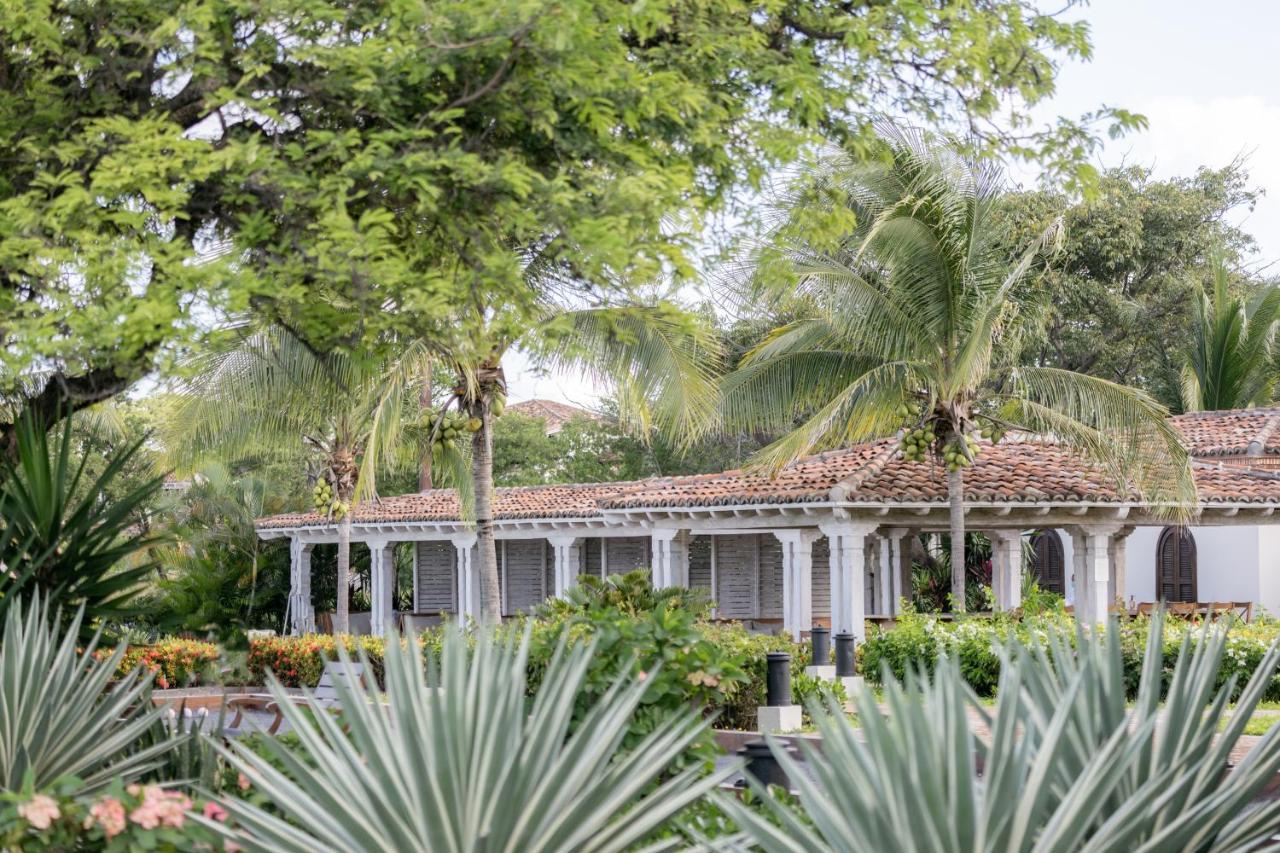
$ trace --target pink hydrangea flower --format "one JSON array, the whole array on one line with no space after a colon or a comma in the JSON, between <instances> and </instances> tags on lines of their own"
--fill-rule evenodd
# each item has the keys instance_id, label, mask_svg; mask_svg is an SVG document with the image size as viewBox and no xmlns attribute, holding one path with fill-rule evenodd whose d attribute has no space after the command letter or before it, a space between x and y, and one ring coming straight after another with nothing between
<instances>
[{"instance_id":1,"label":"pink hydrangea flower","mask_svg":"<svg viewBox=\"0 0 1280 853\"><path fill-rule=\"evenodd\" d=\"M61 815L57 802L51 797L41 794L37 794L29 801L19 806L18 814L35 828L41 830L48 829Z\"/></svg>"},{"instance_id":2,"label":"pink hydrangea flower","mask_svg":"<svg viewBox=\"0 0 1280 853\"><path fill-rule=\"evenodd\" d=\"M109 839L123 832L126 827L126 815L124 806L120 801L108 795L93 805L90 810L90 818L86 823L86 828L95 822L103 829L105 836Z\"/></svg>"},{"instance_id":3,"label":"pink hydrangea flower","mask_svg":"<svg viewBox=\"0 0 1280 853\"><path fill-rule=\"evenodd\" d=\"M237 785L241 791L246 791L250 789L251 783L248 777L242 772L238 774Z\"/></svg>"},{"instance_id":4,"label":"pink hydrangea flower","mask_svg":"<svg viewBox=\"0 0 1280 853\"><path fill-rule=\"evenodd\" d=\"M209 801L204 804L203 813L205 818L223 822L228 818L228 812L217 803L213 801Z\"/></svg>"}]
</instances>

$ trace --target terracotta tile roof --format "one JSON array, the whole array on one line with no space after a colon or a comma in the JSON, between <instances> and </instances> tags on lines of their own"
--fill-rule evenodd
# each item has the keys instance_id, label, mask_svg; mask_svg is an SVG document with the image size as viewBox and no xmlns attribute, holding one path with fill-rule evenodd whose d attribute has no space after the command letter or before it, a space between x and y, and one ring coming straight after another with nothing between
<instances>
[{"instance_id":1,"label":"terracotta tile roof","mask_svg":"<svg viewBox=\"0 0 1280 853\"><path fill-rule=\"evenodd\" d=\"M598 517L602 511L636 508L678 508L846 501L856 503L942 503L947 500L946 471L936 464L907 462L897 454L894 440L884 440L810 456L784 468L777 476L741 470L706 475L658 478L632 482L527 487L496 490L495 517L501 519ZM1134 499L1097 467L1067 447L1048 441L1011 438L994 447L985 441L975 465L965 472L966 500L981 503L1119 503ZM1251 441L1260 441L1271 453L1270 423L1280 424L1280 409L1183 415L1174 420L1199 458L1193 469L1202 503L1280 503L1280 472L1238 466L1232 456L1246 451ZM355 508L354 522L449 521L458 519L457 502L452 490L437 490L365 503ZM260 519L259 528L324 524L318 515L303 513Z\"/></svg>"},{"instance_id":2,"label":"terracotta tile roof","mask_svg":"<svg viewBox=\"0 0 1280 853\"><path fill-rule=\"evenodd\" d=\"M502 488L496 490L494 509L495 519L558 518L576 518L598 516L600 498L617 494L635 484L625 482L576 484ZM384 498L378 501L367 501L356 506L352 517L353 523L389 523L405 521L453 521L459 518L456 494L450 489L436 489L428 491ZM328 520L315 513L288 513L257 520L258 528L291 527L326 524Z\"/></svg>"},{"instance_id":3,"label":"terracotta tile roof","mask_svg":"<svg viewBox=\"0 0 1280 853\"><path fill-rule=\"evenodd\" d=\"M1280 453L1280 408L1257 408L1224 411L1191 413L1175 416L1170 421L1183 434L1189 453L1199 457L1213 457L1237 455L1260 456Z\"/></svg>"},{"instance_id":4,"label":"terracotta tile roof","mask_svg":"<svg viewBox=\"0 0 1280 853\"><path fill-rule=\"evenodd\" d=\"M532 399L507 406L507 411L534 418L540 418L545 422L547 435L553 435L559 432L564 425L575 418L583 418L600 421L602 416L585 409L567 404L545 399Z\"/></svg>"}]
</instances>

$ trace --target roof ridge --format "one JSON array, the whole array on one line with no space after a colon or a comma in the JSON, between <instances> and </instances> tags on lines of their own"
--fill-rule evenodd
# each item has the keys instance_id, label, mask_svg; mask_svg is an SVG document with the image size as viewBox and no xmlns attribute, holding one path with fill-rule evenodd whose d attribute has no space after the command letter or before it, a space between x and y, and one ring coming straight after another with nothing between
<instances>
[{"instance_id":1,"label":"roof ridge","mask_svg":"<svg viewBox=\"0 0 1280 853\"><path fill-rule=\"evenodd\" d=\"M884 443L885 447L876 454L872 456L860 470L851 476L837 482L829 491L830 497L833 502L839 502L847 500L850 493L855 492L869 479L882 471L897 452L898 448L892 439L882 439L875 441L862 443L863 446L872 447L879 441Z\"/></svg>"},{"instance_id":2,"label":"roof ridge","mask_svg":"<svg viewBox=\"0 0 1280 853\"><path fill-rule=\"evenodd\" d=\"M1246 456L1257 457L1263 456L1269 440L1280 426L1280 409L1272 409L1271 413L1260 430L1249 443L1246 449Z\"/></svg>"}]
</instances>

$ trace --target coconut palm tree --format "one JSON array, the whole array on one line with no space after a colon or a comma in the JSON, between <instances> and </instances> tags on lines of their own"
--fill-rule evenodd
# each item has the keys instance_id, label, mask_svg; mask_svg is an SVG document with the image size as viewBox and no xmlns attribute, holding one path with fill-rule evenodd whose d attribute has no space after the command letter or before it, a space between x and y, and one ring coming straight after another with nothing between
<instances>
[{"instance_id":1,"label":"coconut palm tree","mask_svg":"<svg viewBox=\"0 0 1280 853\"><path fill-rule=\"evenodd\" d=\"M164 429L165 440L176 468L187 469L212 456L231 459L296 453L300 444L315 452L320 468L310 474L317 484L316 509L336 521L338 536L336 631L342 633L349 629L349 598L351 511L355 501L376 496L376 476L401 450L403 432L419 406L419 386L430 356L420 341L408 341L393 354L359 358L336 351L317 352L280 327L243 327L232 328L190 365Z\"/></svg>"},{"instance_id":2,"label":"coconut palm tree","mask_svg":"<svg viewBox=\"0 0 1280 853\"><path fill-rule=\"evenodd\" d=\"M658 427L679 439L692 438L715 413L715 377L721 348L712 331L699 318L662 299L580 307L571 305L577 293L556 280L542 279L532 271L537 298L531 310L520 312L483 304L459 320L458 328L465 333L458 346L442 348L439 363L451 364L456 380L454 396L441 410L453 407L464 413L471 430L470 457L482 621L497 622L501 617L497 559L493 528L492 418L501 414L506 400L506 380L501 361L516 346L531 356L536 366L548 370L581 372L614 391L622 420L643 436Z\"/></svg>"},{"instance_id":3,"label":"coconut palm tree","mask_svg":"<svg viewBox=\"0 0 1280 853\"><path fill-rule=\"evenodd\" d=\"M723 382L724 425L785 434L760 452L756 462L773 470L816 450L898 435L903 456L920 464L946 465L950 508L952 590L955 608L964 609L964 472L981 448L976 432L996 441L1012 429L1077 446L1119 482L1157 502L1184 503L1195 495L1187 456L1161 405L1146 394L1102 379L1055 368L1023 365L1019 359L1022 335L1039 314L1031 272L1062 235L1057 221L1010 260L992 217L1003 187L1000 172L916 132L886 126L883 136L887 157L869 163L841 151L822 154L796 184L768 238L752 257L745 283L751 300L800 317L773 330Z\"/></svg>"},{"instance_id":4,"label":"coconut palm tree","mask_svg":"<svg viewBox=\"0 0 1280 853\"><path fill-rule=\"evenodd\" d=\"M1182 406L1185 411L1205 411L1246 407L1272 400L1277 376L1273 345L1280 316L1280 288L1267 287L1248 299L1231 294L1232 272L1224 255L1220 253L1212 257L1210 287L1201 291L1193 304L1194 329L1191 348L1182 369Z\"/></svg>"}]
</instances>

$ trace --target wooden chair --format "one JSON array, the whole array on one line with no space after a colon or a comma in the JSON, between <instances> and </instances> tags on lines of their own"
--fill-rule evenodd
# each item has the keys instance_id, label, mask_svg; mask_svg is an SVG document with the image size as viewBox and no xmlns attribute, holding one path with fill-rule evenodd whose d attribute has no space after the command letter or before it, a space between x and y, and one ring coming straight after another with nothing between
<instances>
[{"instance_id":1,"label":"wooden chair","mask_svg":"<svg viewBox=\"0 0 1280 853\"><path fill-rule=\"evenodd\" d=\"M339 662L330 662L325 665L320 681L310 697L300 696L293 700L293 704L318 710L335 711L339 704L339 695L335 686L340 679L356 679L361 686L365 684L364 665L357 663L343 664ZM272 694L248 694L232 698L228 703L228 710L235 709L235 716L231 723L231 728L237 728L242 724L243 711L247 709L260 710L275 715L267 730L267 734L275 734L283 721L283 710Z\"/></svg>"}]
</instances>

